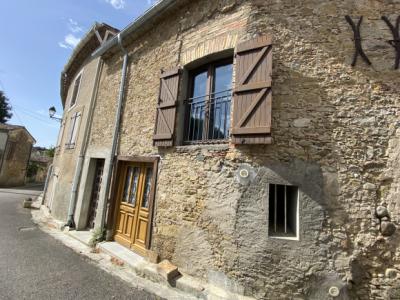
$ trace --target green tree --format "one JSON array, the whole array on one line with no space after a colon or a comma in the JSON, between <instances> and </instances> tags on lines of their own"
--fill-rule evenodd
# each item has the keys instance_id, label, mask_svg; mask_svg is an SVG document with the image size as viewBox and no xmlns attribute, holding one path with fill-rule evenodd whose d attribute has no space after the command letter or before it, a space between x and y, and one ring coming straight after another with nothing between
<instances>
[{"instance_id":1,"label":"green tree","mask_svg":"<svg viewBox=\"0 0 400 300\"><path fill-rule=\"evenodd\" d=\"M46 153L47 156L53 158L55 153L55 148L54 146L50 146L49 149L47 149L45 153Z\"/></svg>"},{"instance_id":2,"label":"green tree","mask_svg":"<svg viewBox=\"0 0 400 300\"><path fill-rule=\"evenodd\" d=\"M12 117L12 113L11 112L12 108L10 104L9 105L9 100L6 96L4 92L0 90L0 123L5 123Z\"/></svg>"}]
</instances>

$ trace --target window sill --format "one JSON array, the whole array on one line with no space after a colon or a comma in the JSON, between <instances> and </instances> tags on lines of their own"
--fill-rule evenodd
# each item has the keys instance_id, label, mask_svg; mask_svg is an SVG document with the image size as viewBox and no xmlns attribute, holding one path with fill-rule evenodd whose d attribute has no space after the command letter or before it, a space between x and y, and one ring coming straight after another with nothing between
<instances>
[{"instance_id":1,"label":"window sill","mask_svg":"<svg viewBox=\"0 0 400 300\"><path fill-rule=\"evenodd\" d=\"M200 150L204 149L218 151L224 151L229 150L229 145L228 141L223 143L214 143L212 144L208 143L204 143L188 144L177 146L175 148L177 152L186 152Z\"/></svg>"},{"instance_id":2,"label":"window sill","mask_svg":"<svg viewBox=\"0 0 400 300\"><path fill-rule=\"evenodd\" d=\"M299 241L299 237L292 237L276 236L269 236L267 237L273 239L288 240L295 241Z\"/></svg>"}]
</instances>

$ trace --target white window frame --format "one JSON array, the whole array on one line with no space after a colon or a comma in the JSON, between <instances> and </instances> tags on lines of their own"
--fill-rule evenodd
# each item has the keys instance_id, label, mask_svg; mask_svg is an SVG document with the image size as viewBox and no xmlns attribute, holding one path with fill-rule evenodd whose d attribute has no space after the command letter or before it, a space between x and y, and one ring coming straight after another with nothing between
<instances>
[{"instance_id":1,"label":"white window frame","mask_svg":"<svg viewBox=\"0 0 400 300\"><path fill-rule=\"evenodd\" d=\"M56 153L58 153L60 151L62 143L63 135L64 135L65 127L66 123L64 119L62 119L61 124L57 141L55 149Z\"/></svg>"},{"instance_id":2,"label":"white window frame","mask_svg":"<svg viewBox=\"0 0 400 300\"><path fill-rule=\"evenodd\" d=\"M298 186L293 186L295 187L297 188L296 207L296 233L295 231L296 236L293 237L289 236L270 235L269 230L270 230L269 223L269 214L270 210L269 201L269 191L268 194L268 238L275 239L288 240L299 241L300 239L300 212L299 214L300 208L300 189ZM268 192L270 189L272 184L273 186L282 185L286 187L288 186L292 186L294 185L291 185L279 183L270 183L268 186Z\"/></svg>"},{"instance_id":3,"label":"white window frame","mask_svg":"<svg viewBox=\"0 0 400 300\"><path fill-rule=\"evenodd\" d=\"M72 93L69 100L69 107L68 111L75 107L78 101L80 90L80 88L82 83L83 75L83 70L84 72L83 68L75 77L73 81L73 86ZM75 86L76 82L78 79L80 80L77 89L75 100L75 101L72 105L72 101L74 97L75 90Z\"/></svg>"},{"instance_id":4,"label":"white window frame","mask_svg":"<svg viewBox=\"0 0 400 300\"><path fill-rule=\"evenodd\" d=\"M74 114L70 118L69 130L66 143L65 144L66 149L74 149L76 145L76 143L78 136L78 131L79 131L82 114L83 113L79 111L79 112L72 113Z\"/></svg>"}]
</instances>

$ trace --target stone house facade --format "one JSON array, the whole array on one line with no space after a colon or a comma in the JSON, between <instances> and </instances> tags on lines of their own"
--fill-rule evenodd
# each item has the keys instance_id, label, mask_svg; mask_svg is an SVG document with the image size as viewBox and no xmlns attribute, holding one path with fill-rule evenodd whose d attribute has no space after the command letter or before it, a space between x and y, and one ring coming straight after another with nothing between
<instances>
[{"instance_id":1,"label":"stone house facade","mask_svg":"<svg viewBox=\"0 0 400 300\"><path fill-rule=\"evenodd\" d=\"M50 176L45 196L44 202L56 218L63 221L67 220L68 213L71 209L71 197L75 197L76 192L70 187L79 184L74 181L86 149L85 147L90 125L90 120L93 110L96 88L96 79L102 67L102 63L100 59L92 59L90 55L97 48L114 35L117 30L108 25L96 23L87 33L82 39L75 49L61 74L60 91L64 111L62 119Z\"/></svg>"},{"instance_id":2,"label":"stone house facade","mask_svg":"<svg viewBox=\"0 0 400 300\"><path fill-rule=\"evenodd\" d=\"M0 186L5 187L19 186L24 185L30 156L32 148L36 141L25 127L16 125L0 124Z\"/></svg>"},{"instance_id":3,"label":"stone house facade","mask_svg":"<svg viewBox=\"0 0 400 300\"><path fill-rule=\"evenodd\" d=\"M113 239L141 255L171 260L181 271L235 292L261 299L328 299L337 292L342 299L395 299L400 297L400 261L399 234L395 229L399 224L398 167L399 70L395 68L397 42L383 17L395 23L400 7L400 1L261 1L257 0L181 1L163 0L93 53L91 58L103 60L93 113L74 218L77 230L85 229L89 218L93 227L107 227L107 239ZM355 25L355 35L346 15L359 24L361 40ZM105 167L99 172L99 161ZM97 200L92 206L93 194Z\"/></svg>"},{"instance_id":4,"label":"stone house facade","mask_svg":"<svg viewBox=\"0 0 400 300\"><path fill-rule=\"evenodd\" d=\"M33 147L31 152L27 175L27 181L35 183L44 183L46 179L48 173L49 165L51 164L52 158L51 154L51 150L44 147Z\"/></svg>"}]
</instances>

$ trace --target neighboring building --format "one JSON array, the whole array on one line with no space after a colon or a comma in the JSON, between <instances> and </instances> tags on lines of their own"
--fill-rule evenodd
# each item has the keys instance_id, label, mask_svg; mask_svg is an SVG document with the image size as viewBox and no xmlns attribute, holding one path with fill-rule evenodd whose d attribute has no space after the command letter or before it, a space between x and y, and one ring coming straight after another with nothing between
<instances>
[{"instance_id":1,"label":"neighboring building","mask_svg":"<svg viewBox=\"0 0 400 300\"><path fill-rule=\"evenodd\" d=\"M25 127L21 126L4 124L0 124L0 186L5 187L20 186L25 184L25 179L32 147L37 142L35 140Z\"/></svg>"},{"instance_id":2,"label":"neighboring building","mask_svg":"<svg viewBox=\"0 0 400 300\"><path fill-rule=\"evenodd\" d=\"M68 212L70 200L73 191L72 189L74 177L77 168L81 166L81 160L85 152L86 138L90 126L89 121L91 117L95 100L95 88L96 76L100 73L102 66L101 58L91 59L91 53L115 34L117 30L105 24L100 24L96 23L82 39L75 49L71 57L65 67L61 75L61 97L64 110L61 126L56 146L51 175L49 181L46 193L45 202L56 218L62 220L66 220ZM57 202L52 200L57 198Z\"/></svg>"},{"instance_id":3,"label":"neighboring building","mask_svg":"<svg viewBox=\"0 0 400 300\"><path fill-rule=\"evenodd\" d=\"M32 149L28 167L27 176L27 181L33 183L44 183L46 179L48 170L49 167L53 158L49 154L53 151L44 147L33 147Z\"/></svg>"},{"instance_id":4,"label":"neighboring building","mask_svg":"<svg viewBox=\"0 0 400 300\"><path fill-rule=\"evenodd\" d=\"M94 52L89 62L102 61L99 78L96 72L84 73L90 93L84 98L79 95L77 102L92 99L93 109L77 107L64 114L64 122L84 111L92 113L88 143L85 149L77 196L70 197L82 130L74 136L78 140L75 151L64 146L54 163L60 188L51 187L53 216L66 222L68 207L72 209L76 230L107 227L107 236L143 256L150 255L171 260L181 271L233 291L261 299L327 299L330 286L338 287L342 298L361 299L396 299L400 294L400 275L394 276L400 269L399 233L394 231L400 222L398 189L400 182L398 169L400 97L399 71L393 68L395 50L387 41L393 39L390 30L380 18L387 15L394 22L400 3L374 0L360 1L263 1L255 0L183 1L163 0ZM372 67L359 56L356 66L351 66L356 44L359 51L359 38L353 40L353 32L345 18L348 14L357 22L362 15L361 33L364 49L372 62ZM70 83L68 99L75 97Z\"/></svg>"}]
</instances>

